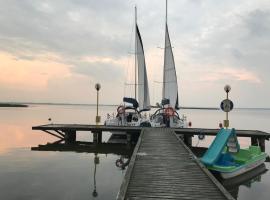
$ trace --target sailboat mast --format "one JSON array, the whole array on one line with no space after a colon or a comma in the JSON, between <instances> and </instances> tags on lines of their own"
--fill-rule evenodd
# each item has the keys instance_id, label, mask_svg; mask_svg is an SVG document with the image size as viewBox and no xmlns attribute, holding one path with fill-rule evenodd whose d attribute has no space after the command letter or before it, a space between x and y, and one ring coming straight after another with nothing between
<instances>
[{"instance_id":1,"label":"sailboat mast","mask_svg":"<svg viewBox=\"0 0 270 200\"><path fill-rule=\"evenodd\" d=\"M164 100L165 96L165 84L166 86L165 77L165 70L166 58L165 54L167 46L166 39L167 23L167 0L166 1L166 7L165 22L165 39L164 43L165 41L164 50L164 62L163 77L163 84L162 97Z\"/></svg>"},{"instance_id":2,"label":"sailboat mast","mask_svg":"<svg viewBox=\"0 0 270 200\"><path fill-rule=\"evenodd\" d=\"M166 14L165 21L165 25L167 25L167 0L166 1Z\"/></svg>"},{"instance_id":3,"label":"sailboat mast","mask_svg":"<svg viewBox=\"0 0 270 200\"><path fill-rule=\"evenodd\" d=\"M176 74L175 63L172 48L168 30L167 17L167 9L168 5L167 0L166 1L166 6L165 25L165 40L164 55L164 59L163 88L163 98L166 98L170 100L170 104L175 108L178 109L178 91L177 76Z\"/></svg>"},{"instance_id":4,"label":"sailboat mast","mask_svg":"<svg viewBox=\"0 0 270 200\"><path fill-rule=\"evenodd\" d=\"M134 83L135 89L135 99L137 99L137 8L135 5L135 55L134 53L135 57L134 55L135 61L135 68L134 66L135 70L135 81L134 79L135 85Z\"/></svg>"}]
</instances>

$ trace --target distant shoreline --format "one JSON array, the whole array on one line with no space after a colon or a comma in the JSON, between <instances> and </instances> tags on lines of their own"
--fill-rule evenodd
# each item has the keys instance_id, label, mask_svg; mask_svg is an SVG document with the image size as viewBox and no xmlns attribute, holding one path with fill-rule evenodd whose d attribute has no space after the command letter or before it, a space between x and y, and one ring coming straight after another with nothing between
<instances>
[{"instance_id":1,"label":"distant shoreline","mask_svg":"<svg viewBox=\"0 0 270 200\"><path fill-rule=\"evenodd\" d=\"M10 103L0 103L0 107L28 107L28 105L24 104Z\"/></svg>"},{"instance_id":2,"label":"distant shoreline","mask_svg":"<svg viewBox=\"0 0 270 200\"><path fill-rule=\"evenodd\" d=\"M72 103L50 103L42 102L38 103L34 102L5 102L1 103L0 101L0 107L28 107L32 105L49 105L56 106L96 106L96 104ZM220 110L220 108L218 107L203 107L183 106L179 108L185 110ZM234 109L252 110L270 110L270 108L262 108L242 107L238 107ZM99 104L99 106L112 106L116 107L120 105L118 104ZM156 106L150 106L153 108L159 108Z\"/></svg>"},{"instance_id":3,"label":"distant shoreline","mask_svg":"<svg viewBox=\"0 0 270 200\"><path fill-rule=\"evenodd\" d=\"M207 110L219 110L219 108L211 107L180 107L180 109L194 109Z\"/></svg>"},{"instance_id":4,"label":"distant shoreline","mask_svg":"<svg viewBox=\"0 0 270 200\"><path fill-rule=\"evenodd\" d=\"M219 108L211 107L180 107L180 109L193 109L208 110L219 110ZM151 106L151 108L160 108L157 106Z\"/></svg>"}]
</instances>

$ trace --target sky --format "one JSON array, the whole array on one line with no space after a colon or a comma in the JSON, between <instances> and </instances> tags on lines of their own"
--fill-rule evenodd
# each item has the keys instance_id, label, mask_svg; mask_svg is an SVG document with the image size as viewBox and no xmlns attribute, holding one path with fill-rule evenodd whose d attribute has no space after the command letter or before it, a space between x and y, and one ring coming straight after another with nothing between
<instances>
[{"instance_id":1,"label":"sky","mask_svg":"<svg viewBox=\"0 0 270 200\"><path fill-rule=\"evenodd\" d=\"M128 84L133 82L134 70L134 5L138 7L138 24L142 37L145 53L149 84L150 98L153 105L161 101L161 85L163 69L163 54L165 27L165 0L44 0L40 1L32 0L0 0L0 102L16 102L95 103L96 98L95 83L99 82L101 86L100 95L101 103L110 104L118 104L122 102L123 96L134 96L133 87ZM224 87L227 83L233 87L229 95L236 107L270 107L270 0L228 0L224 1L208 0L168 0L168 26L175 59L176 69L179 87L179 98L180 106L209 106L218 107L220 103L225 97Z\"/></svg>"}]
</instances>

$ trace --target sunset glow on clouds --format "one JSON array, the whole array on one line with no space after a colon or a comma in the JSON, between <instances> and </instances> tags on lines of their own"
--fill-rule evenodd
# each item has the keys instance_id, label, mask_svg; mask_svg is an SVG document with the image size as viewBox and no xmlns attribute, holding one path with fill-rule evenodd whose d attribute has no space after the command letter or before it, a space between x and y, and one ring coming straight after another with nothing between
<instances>
[{"instance_id":1,"label":"sunset glow on clouds","mask_svg":"<svg viewBox=\"0 0 270 200\"><path fill-rule=\"evenodd\" d=\"M204 75L204 77L201 77L200 81L208 81L213 82L221 80L225 78L228 79L239 81L245 81L253 83L261 83L261 81L258 76L254 73L245 69L244 69L225 68L222 69L220 69L213 71L212 71Z\"/></svg>"},{"instance_id":2,"label":"sunset glow on clouds","mask_svg":"<svg viewBox=\"0 0 270 200\"><path fill-rule=\"evenodd\" d=\"M125 1L119 0L83 1L57 1L47 0L42 2L32 0L24 1L15 0L6 2L0 2L0 92L0 101L68 102L72 103L93 103L95 94L94 85L97 81L102 84L101 97L102 103L117 104L121 102L124 95L133 96L133 87L124 84L134 82L134 5L138 5L138 24L144 45L149 84L149 88L152 104L160 101L163 61L164 29L165 0L146 1L140 0ZM210 1L168 0L168 25L174 54L179 86L180 104L184 106L216 106L220 100L224 84L231 84L239 106L270 107L270 93L266 93L270 87L269 75L270 41L270 4L268 0L243 0L220 2ZM256 92L256 95L250 95L248 88ZM201 96L210 97L205 99L197 98Z\"/></svg>"},{"instance_id":3,"label":"sunset glow on clouds","mask_svg":"<svg viewBox=\"0 0 270 200\"><path fill-rule=\"evenodd\" d=\"M22 88L26 90L45 90L48 86L48 82L52 79L62 77L66 77L71 76L71 74L68 66L63 64L47 60L22 60L18 59L11 55L6 53L0 52L0 58L1 62L0 69L1 73L0 74L0 84L5 85L10 88Z\"/></svg>"}]
</instances>

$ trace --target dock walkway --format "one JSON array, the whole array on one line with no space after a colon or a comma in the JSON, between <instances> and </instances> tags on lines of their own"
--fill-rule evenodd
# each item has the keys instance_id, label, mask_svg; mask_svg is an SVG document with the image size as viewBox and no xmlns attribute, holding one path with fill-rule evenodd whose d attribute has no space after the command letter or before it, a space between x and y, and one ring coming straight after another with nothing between
<instances>
[{"instance_id":1,"label":"dock walkway","mask_svg":"<svg viewBox=\"0 0 270 200\"><path fill-rule=\"evenodd\" d=\"M189 149L176 135L172 129L160 128L156 129L146 128L143 129L138 142L133 153L131 160L120 189L117 199L122 200L143 199L147 200L154 199L198 199L202 200L221 199L234 199L212 175L197 159Z\"/></svg>"}]
</instances>

